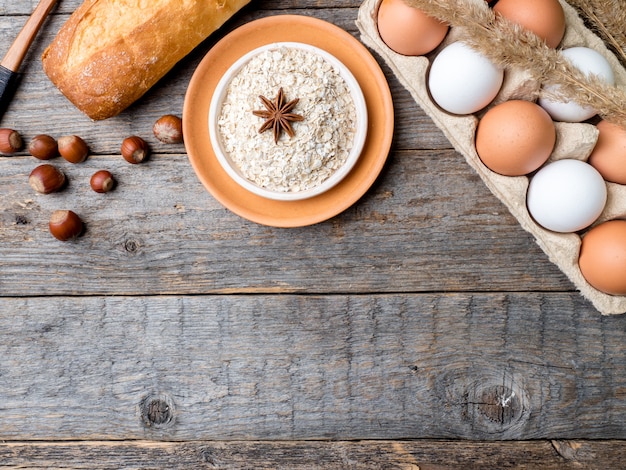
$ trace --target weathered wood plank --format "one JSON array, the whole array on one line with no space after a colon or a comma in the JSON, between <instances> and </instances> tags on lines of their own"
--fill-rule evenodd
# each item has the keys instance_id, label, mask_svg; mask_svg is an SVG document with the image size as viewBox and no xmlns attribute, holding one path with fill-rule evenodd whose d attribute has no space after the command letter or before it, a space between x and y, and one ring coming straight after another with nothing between
<instances>
[{"instance_id":1,"label":"weathered wood plank","mask_svg":"<svg viewBox=\"0 0 626 470\"><path fill-rule=\"evenodd\" d=\"M252 8L272 10L324 8L358 8L360 5L360 0L335 0L331 1L319 0L254 0ZM20 0L18 3L14 0L0 0L0 15L5 15L9 16L18 15L29 15L37 4L39 0ZM62 13L67 14L73 12L84 0L60 0L54 12L60 14Z\"/></svg>"},{"instance_id":2,"label":"weathered wood plank","mask_svg":"<svg viewBox=\"0 0 626 470\"><path fill-rule=\"evenodd\" d=\"M119 156L96 156L77 166L58 159L52 160L68 175L69 187L58 194L38 195L27 184L28 175L39 162L31 157L0 159L0 257L0 295L46 295L197 293L220 292L392 292L501 290L572 290L569 282L454 152L426 152L395 152L376 186L350 209L331 220L309 227L288 230L262 226L245 220L222 207L201 185L184 155L157 155L143 165L129 165ZM72 209L84 218L88 232L76 242L64 243L52 239L46 226L52 210ZM87 184L92 173L101 168L111 169L119 181L118 188L106 195L93 193Z\"/></svg>"},{"instance_id":3,"label":"weathered wood plank","mask_svg":"<svg viewBox=\"0 0 626 470\"><path fill-rule=\"evenodd\" d=\"M156 443L143 441L137 442L0 443L0 468L20 468L39 469L66 468L81 469L97 468L101 470L127 468L182 470L195 469L242 469L339 470L354 469L451 470L461 468L465 470L483 470L487 468L533 470L619 469L623 467L626 445L625 441L561 441L481 442L426 440L422 441L298 442L251 442L247 441L219 442Z\"/></svg>"},{"instance_id":4,"label":"weathered wood plank","mask_svg":"<svg viewBox=\"0 0 626 470\"><path fill-rule=\"evenodd\" d=\"M238 14L179 64L138 102L119 116L101 122L93 122L71 105L45 76L39 59L44 49L67 18L66 14L53 16L39 36L22 69L23 75L19 88L1 123L3 127L12 127L19 130L27 140L40 133L47 133L54 136L77 133L90 142L93 151L98 154L119 153L121 137L136 134L146 138L158 153L183 153L185 148L181 145L162 145L154 138L151 131L154 121L163 114L172 113L181 115L188 83L197 65L214 43L234 28L249 21L276 13L249 6ZM396 142L402 148L451 148L450 144L439 130L414 102L387 67L383 66L391 87L397 111ZM355 24L357 9L323 9L319 10L289 10L280 12L311 15L335 23L358 37L358 31ZM12 18L0 17L0 37L10 37L15 34L15 24Z\"/></svg>"},{"instance_id":5,"label":"weathered wood plank","mask_svg":"<svg viewBox=\"0 0 626 470\"><path fill-rule=\"evenodd\" d=\"M102 297L0 299L0 397L0 440L94 440L365 439L454 438L494 440L513 439L626 439L626 317L600 317L575 294L512 294L280 296Z\"/></svg>"}]
</instances>

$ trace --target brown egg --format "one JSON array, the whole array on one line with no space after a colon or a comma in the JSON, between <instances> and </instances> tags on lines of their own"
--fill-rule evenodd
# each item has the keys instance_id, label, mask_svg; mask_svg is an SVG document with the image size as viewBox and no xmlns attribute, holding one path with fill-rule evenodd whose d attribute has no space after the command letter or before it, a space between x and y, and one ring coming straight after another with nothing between
<instances>
[{"instance_id":1,"label":"brown egg","mask_svg":"<svg viewBox=\"0 0 626 470\"><path fill-rule=\"evenodd\" d=\"M579 267L584 277L591 286L607 294L620 295L626 295L626 220L612 220L598 225L589 230L583 237L579 257Z\"/></svg>"},{"instance_id":2,"label":"brown egg","mask_svg":"<svg viewBox=\"0 0 626 470\"><path fill-rule=\"evenodd\" d=\"M378 28L381 38L389 48L400 54L411 56L425 55L435 49L444 39L448 30L448 25L427 15L420 10L410 6L403 0L383 0L378 11Z\"/></svg>"},{"instance_id":3,"label":"brown egg","mask_svg":"<svg viewBox=\"0 0 626 470\"><path fill-rule=\"evenodd\" d=\"M518 176L525 175L534 171L544 164L552 152L556 141L556 131L553 121L545 110L533 102L521 100L511 100L495 106L487 111L479 122L476 133L476 150L481 160L488 168L497 173L507 176Z\"/></svg>"},{"instance_id":4,"label":"brown egg","mask_svg":"<svg viewBox=\"0 0 626 470\"><path fill-rule=\"evenodd\" d=\"M626 129L620 126L604 121L600 121L597 125L599 132L597 143L589 157L588 162L597 169L606 181L622 184L626 184Z\"/></svg>"},{"instance_id":5,"label":"brown egg","mask_svg":"<svg viewBox=\"0 0 626 470\"><path fill-rule=\"evenodd\" d=\"M564 12L558 0L499 0L492 9L509 20L533 32L538 36L546 41L547 45L552 48L556 48L559 44L564 36L566 24Z\"/></svg>"}]
</instances>

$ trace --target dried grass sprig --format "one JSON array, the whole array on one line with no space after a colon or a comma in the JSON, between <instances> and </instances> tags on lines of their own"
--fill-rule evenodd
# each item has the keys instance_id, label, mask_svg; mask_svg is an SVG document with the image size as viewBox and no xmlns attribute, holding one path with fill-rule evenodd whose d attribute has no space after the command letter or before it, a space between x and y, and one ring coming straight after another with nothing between
<instances>
[{"instance_id":1,"label":"dried grass sprig","mask_svg":"<svg viewBox=\"0 0 626 470\"><path fill-rule=\"evenodd\" d=\"M586 20L587 25L600 36L607 45L616 55L624 66L626 66L626 11L623 0L619 1L611 0L568 0L568 3L577 9L582 18Z\"/></svg>"},{"instance_id":2,"label":"dried grass sprig","mask_svg":"<svg viewBox=\"0 0 626 470\"><path fill-rule=\"evenodd\" d=\"M586 75L576 68L556 50L549 47L539 37L502 17L494 13L484 1L466 0L406 0L408 4L459 29L462 33L461 38L465 43L489 59L495 64L504 68L515 68L528 71L536 81L545 85L558 85L558 91L544 85L538 92L538 96L554 99L568 99L597 110L601 117L616 124L626 127L626 95L623 90L607 84L596 77Z\"/></svg>"}]
</instances>

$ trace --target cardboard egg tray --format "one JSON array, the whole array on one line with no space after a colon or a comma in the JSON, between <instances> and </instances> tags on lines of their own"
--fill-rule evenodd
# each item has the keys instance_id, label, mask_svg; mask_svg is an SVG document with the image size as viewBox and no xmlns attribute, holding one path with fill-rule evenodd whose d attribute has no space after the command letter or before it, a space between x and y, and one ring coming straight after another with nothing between
<instances>
[{"instance_id":1,"label":"cardboard egg tray","mask_svg":"<svg viewBox=\"0 0 626 470\"><path fill-rule=\"evenodd\" d=\"M549 259L563 271L584 297L591 301L600 313L606 315L626 313L626 296L609 295L596 290L586 282L578 266L578 259L582 237L576 233L557 233L544 229L533 221L526 207L526 194L529 183L528 176L512 177L502 176L491 171L480 160L475 149L475 133L479 118L475 115L459 116L448 114L436 106L429 97L426 83L429 60L427 56L406 56L393 52L381 39L378 32L376 21L380 0L365 0L359 10L357 25L361 33L361 40L381 56L421 108L425 111L442 131L456 150L464 156L467 162L479 175L488 188L503 202L525 230L532 234ZM612 66L617 87L626 88L626 72L617 59L606 47L602 40L586 27L574 8L560 0L566 16L566 31L560 47L586 46L600 52ZM596 143L598 134L597 128L593 124L555 122L557 141L549 162L569 157L586 161ZM490 106L512 99L531 99L540 83L535 83L524 70L506 69L503 87ZM626 186L607 182L608 197L605 209L595 224L617 218L626 218ZM440 48L456 40L455 28L451 28Z\"/></svg>"}]
</instances>

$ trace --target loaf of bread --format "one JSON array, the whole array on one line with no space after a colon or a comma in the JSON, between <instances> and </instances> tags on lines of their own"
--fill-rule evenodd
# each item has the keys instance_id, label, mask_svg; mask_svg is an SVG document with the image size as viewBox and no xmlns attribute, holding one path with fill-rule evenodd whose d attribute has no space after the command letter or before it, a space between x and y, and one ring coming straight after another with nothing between
<instances>
[{"instance_id":1,"label":"loaf of bread","mask_svg":"<svg viewBox=\"0 0 626 470\"><path fill-rule=\"evenodd\" d=\"M250 0L86 0L69 18L42 56L44 70L56 87L80 110L94 120L102 120L117 115L143 95L177 63L246 4Z\"/></svg>"}]
</instances>

